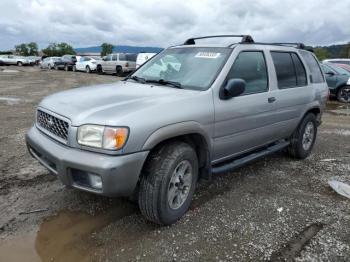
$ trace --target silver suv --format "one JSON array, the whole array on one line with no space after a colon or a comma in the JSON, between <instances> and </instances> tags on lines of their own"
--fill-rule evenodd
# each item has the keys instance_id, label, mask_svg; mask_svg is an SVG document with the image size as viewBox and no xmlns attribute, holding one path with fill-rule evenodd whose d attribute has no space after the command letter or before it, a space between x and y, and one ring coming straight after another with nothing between
<instances>
[{"instance_id":1,"label":"silver suv","mask_svg":"<svg viewBox=\"0 0 350 262\"><path fill-rule=\"evenodd\" d=\"M316 57L300 45L294 47L283 44L273 44L255 43L250 36L243 36L242 41L225 47L217 46L197 45L194 38L186 41L183 45L170 47L154 57L123 81L111 84L73 89L48 96L39 105L36 112L36 122L26 135L29 153L54 174L66 185L82 190L106 196L136 196L142 214L148 219L159 224L172 224L182 217L189 207L199 179L210 179L213 173L226 172L261 157L286 148L292 157L304 159L311 153L328 95L328 88Z\"/></svg>"},{"instance_id":2,"label":"silver suv","mask_svg":"<svg viewBox=\"0 0 350 262\"><path fill-rule=\"evenodd\" d=\"M105 57L101 60L99 62L97 65L97 72L103 73L107 73L116 74L119 76L121 76L126 73L130 73L136 69L136 62L137 54L125 53L113 53L115 54L110 54Z\"/></svg>"}]
</instances>

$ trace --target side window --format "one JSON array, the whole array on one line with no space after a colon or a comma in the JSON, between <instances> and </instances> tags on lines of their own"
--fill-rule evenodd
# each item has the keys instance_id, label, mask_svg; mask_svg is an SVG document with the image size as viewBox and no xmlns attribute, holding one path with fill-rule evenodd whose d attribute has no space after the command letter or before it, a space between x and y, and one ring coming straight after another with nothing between
<instances>
[{"instance_id":1,"label":"side window","mask_svg":"<svg viewBox=\"0 0 350 262\"><path fill-rule=\"evenodd\" d=\"M281 89L297 87L297 78L292 58L290 53L288 52L271 52L271 54L275 68L277 77L278 84L278 88Z\"/></svg>"},{"instance_id":2,"label":"side window","mask_svg":"<svg viewBox=\"0 0 350 262\"><path fill-rule=\"evenodd\" d=\"M112 55L110 54L106 56L105 61L111 61L112 59Z\"/></svg>"},{"instance_id":3,"label":"side window","mask_svg":"<svg viewBox=\"0 0 350 262\"><path fill-rule=\"evenodd\" d=\"M118 55L116 54L112 56L112 60L114 61L118 61Z\"/></svg>"},{"instance_id":4,"label":"side window","mask_svg":"<svg viewBox=\"0 0 350 262\"><path fill-rule=\"evenodd\" d=\"M291 56L294 64L297 80L297 86L303 86L307 85L307 81L306 72L304 66L301 61L299 57L296 53L291 53Z\"/></svg>"},{"instance_id":5,"label":"side window","mask_svg":"<svg viewBox=\"0 0 350 262\"><path fill-rule=\"evenodd\" d=\"M244 51L239 54L230 70L228 74L227 79L239 78L246 81L246 88L243 94L252 94L257 93L264 92L268 90L268 77L266 64L264 55L262 51Z\"/></svg>"},{"instance_id":6,"label":"side window","mask_svg":"<svg viewBox=\"0 0 350 262\"><path fill-rule=\"evenodd\" d=\"M135 63L137 56L136 54L127 54L126 56L126 60L129 61L134 61Z\"/></svg>"},{"instance_id":7,"label":"side window","mask_svg":"<svg viewBox=\"0 0 350 262\"><path fill-rule=\"evenodd\" d=\"M126 55L124 54L119 54L119 61L126 61Z\"/></svg>"},{"instance_id":8,"label":"side window","mask_svg":"<svg viewBox=\"0 0 350 262\"><path fill-rule=\"evenodd\" d=\"M317 61L313 55L310 52L306 51L300 51L301 54L310 70L311 74L311 82L314 83L322 83L324 82L324 78L320 67Z\"/></svg>"}]
</instances>

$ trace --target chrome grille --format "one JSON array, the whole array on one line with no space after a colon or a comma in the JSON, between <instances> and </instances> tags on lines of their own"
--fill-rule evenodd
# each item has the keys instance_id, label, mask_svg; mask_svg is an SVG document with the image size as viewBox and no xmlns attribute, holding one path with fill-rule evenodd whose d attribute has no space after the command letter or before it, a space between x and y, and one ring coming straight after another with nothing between
<instances>
[{"instance_id":1,"label":"chrome grille","mask_svg":"<svg viewBox=\"0 0 350 262\"><path fill-rule=\"evenodd\" d=\"M64 142L67 142L68 136L68 131L69 123L65 121L47 113L43 111L39 110L37 112L37 124L43 129L48 132L48 133L53 135L64 140Z\"/></svg>"}]
</instances>

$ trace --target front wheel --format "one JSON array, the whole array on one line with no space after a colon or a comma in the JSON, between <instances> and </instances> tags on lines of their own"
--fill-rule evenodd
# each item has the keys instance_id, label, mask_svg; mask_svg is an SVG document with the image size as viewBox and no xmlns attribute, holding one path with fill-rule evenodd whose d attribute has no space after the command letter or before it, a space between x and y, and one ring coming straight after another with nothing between
<instances>
[{"instance_id":1,"label":"front wheel","mask_svg":"<svg viewBox=\"0 0 350 262\"><path fill-rule=\"evenodd\" d=\"M147 162L142 173L138 201L141 212L148 220L158 224L169 225L174 223L186 213L190 205L196 186L198 175L198 162L196 153L190 145L182 142L173 142L163 146L154 152L152 152L150 157Z\"/></svg>"},{"instance_id":2,"label":"front wheel","mask_svg":"<svg viewBox=\"0 0 350 262\"><path fill-rule=\"evenodd\" d=\"M350 86L344 86L340 88L339 89L337 93L337 100L344 103L350 103Z\"/></svg>"},{"instance_id":3,"label":"front wheel","mask_svg":"<svg viewBox=\"0 0 350 262\"><path fill-rule=\"evenodd\" d=\"M48 64L48 69L51 70L52 69L51 64Z\"/></svg>"},{"instance_id":4,"label":"front wheel","mask_svg":"<svg viewBox=\"0 0 350 262\"><path fill-rule=\"evenodd\" d=\"M91 73L91 70L89 66L86 66L86 73Z\"/></svg>"},{"instance_id":5,"label":"front wheel","mask_svg":"<svg viewBox=\"0 0 350 262\"><path fill-rule=\"evenodd\" d=\"M65 65L64 68L65 71L69 71L69 69L68 65Z\"/></svg>"},{"instance_id":6,"label":"front wheel","mask_svg":"<svg viewBox=\"0 0 350 262\"><path fill-rule=\"evenodd\" d=\"M23 66L23 63L19 61L17 62L17 66Z\"/></svg>"},{"instance_id":7,"label":"front wheel","mask_svg":"<svg viewBox=\"0 0 350 262\"><path fill-rule=\"evenodd\" d=\"M75 72L77 71L76 68L75 64L72 68L72 71Z\"/></svg>"},{"instance_id":8,"label":"front wheel","mask_svg":"<svg viewBox=\"0 0 350 262\"><path fill-rule=\"evenodd\" d=\"M300 159L304 159L310 155L316 139L317 131L317 124L316 117L313 113L308 113L303 119L298 127L294 132L291 138L290 145L288 149L289 154L293 157Z\"/></svg>"}]
</instances>

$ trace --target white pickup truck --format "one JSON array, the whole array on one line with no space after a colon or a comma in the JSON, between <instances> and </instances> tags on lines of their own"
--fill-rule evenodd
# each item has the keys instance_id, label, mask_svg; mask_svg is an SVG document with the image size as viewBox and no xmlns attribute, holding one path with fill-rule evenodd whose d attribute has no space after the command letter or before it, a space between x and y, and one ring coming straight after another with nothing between
<instances>
[{"instance_id":1,"label":"white pickup truck","mask_svg":"<svg viewBox=\"0 0 350 262\"><path fill-rule=\"evenodd\" d=\"M3 55L1 56L0 57L0 64L9 65L16 65L20 66L27 65L31 64L31 60L26 58L26 57L17 56L13 55Z\"/></svg>"}]
</instances>

